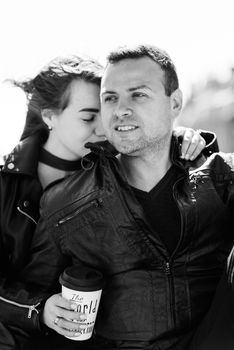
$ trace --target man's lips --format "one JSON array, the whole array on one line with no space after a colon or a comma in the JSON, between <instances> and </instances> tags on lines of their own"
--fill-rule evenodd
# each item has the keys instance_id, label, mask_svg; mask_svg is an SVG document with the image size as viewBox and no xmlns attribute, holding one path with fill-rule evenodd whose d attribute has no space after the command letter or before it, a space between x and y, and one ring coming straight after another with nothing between
<instances>
[{"instance_id":1,"label":"man's lips","mask_svg":"<svg viewBox=\"0 0 234 350\"><path fill-rule=\"evenodd\" d=\"M135 130L139 127L138 126L132 125L122 125L120 126L115 126L114 129L119 132L127 132Z\"/></svg>"}]
</instances>

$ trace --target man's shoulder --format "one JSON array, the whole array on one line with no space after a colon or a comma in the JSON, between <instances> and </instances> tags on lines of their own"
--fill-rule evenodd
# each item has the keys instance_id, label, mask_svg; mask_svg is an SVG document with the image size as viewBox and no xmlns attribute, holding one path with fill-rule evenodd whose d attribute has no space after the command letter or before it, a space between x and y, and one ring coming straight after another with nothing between
<instances>
[{"instance_id":1,"label":"man's shoulder","mask_svg":"<svg viewBox=\"0 0 234 350\"><path fill-rule=\"evenodd\" d=\"M234 171L234 153L233 153L217 152L219 153L215 153L208 157L207 162L209 164L212 166L216 166L214 167L221 170L223 169L227 169L226 168L232 171Z\"/></svg>"},{"instance_id":2,"label":"man's shoulder","mask_svg":"<svg viewBox=\"0 0 234 350\"><path fill-rule=\"evenodd\" d=\"M234 153L230 153L218 152L206 157L202 157L197 161L195 160L190 168L190 170L194 171L201 170L209 170L217 174L223 174L230 173L234 172Z\"/></svg>"},{"instance_id":3,"label":"man's shoulder","mask_svg":"<svg viewBox=\"0 0 234 350\"><path fill-rule=\"evenodd\" d=\"M98 182L96 178L95 169L94 165L93 168L87 170L81 169L77 171L71 175L61 180L56 181L52 184L46 188L41 200L41 216L46 217L50 216L54 213L59 211L77 201L87 196L98 188Z\"/></svg>"}]
</instances>

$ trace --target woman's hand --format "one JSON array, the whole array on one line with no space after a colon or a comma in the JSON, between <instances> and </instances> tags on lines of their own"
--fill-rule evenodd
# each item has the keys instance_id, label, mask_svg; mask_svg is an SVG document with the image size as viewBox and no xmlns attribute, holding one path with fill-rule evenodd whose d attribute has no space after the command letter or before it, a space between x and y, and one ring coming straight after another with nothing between
<instances>
[{"instance_id":1,"label":"woman's hand","mask_svg":"<svg viewBox=\"0 0 234 350\"><path fill-rule=\"evenodd\" d=\"M85 327L83 322L86 320L86 315L74 311L78 305L62 297L61 294L55 294L46 301L42 315L42 322L50 328L54 330L61 335L65 336L74 337L81 335L81 330Z\"/></svg>"},{"instance_id":2,"label":"woman's hand","mask_svg":"<svg viewBox=\"0 0 234 350\"><path fill-rule=\"evenodd\" d=\"M181 156L179 156L183 159L190 160L194 160L201 152L205 147L206 146L206 142L204 138L199 134L199 132L191 128L181 127L176 127L173 131L174 136L179 137L181 136L183 139L182 138L181 152Z\"/></svg>"}]
</instances>

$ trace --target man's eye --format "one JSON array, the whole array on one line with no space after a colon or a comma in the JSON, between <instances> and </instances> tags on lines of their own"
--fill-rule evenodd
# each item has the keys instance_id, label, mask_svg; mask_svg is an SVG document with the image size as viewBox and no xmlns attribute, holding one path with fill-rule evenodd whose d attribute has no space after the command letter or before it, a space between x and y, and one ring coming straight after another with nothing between
<instances>
[{"instance_id":1,"label":"man's eye","mask_svg":"<svg viewBox=\"0 0 234 350\"><path fill-rule=\"evenodd\" d=\"M117 97L113 95L109 95L111 96L105 96L104 98L104 102L115 102L117 99Z\"/></svg>"},{"instance_id":2,"label":"man's eye","mask_svg":"<svg viewBox=\"0 0 234 350\"><path fill-rule=\"evenodd\" d=\"M148 96L144 93L140 92L134 92L132 96L134 98L141 98L146 97Z\"/></svg>"}]
</instances>

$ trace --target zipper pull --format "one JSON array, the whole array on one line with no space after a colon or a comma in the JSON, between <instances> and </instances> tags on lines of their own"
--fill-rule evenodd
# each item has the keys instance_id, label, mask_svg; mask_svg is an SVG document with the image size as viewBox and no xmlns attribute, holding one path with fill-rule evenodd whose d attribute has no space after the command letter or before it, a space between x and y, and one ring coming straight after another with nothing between
<instances>
[{"instance_id":1,"label":"zipper pull","mask_svg":"<svg viewBox=\"0 0 234 350\"><path fill-rule=\"evenodd\" d=\"M29 306L28 317L30 319L32 315L32 312L35 311L36 311L37 314L39 314L39 312L36 308L39 304L35 305L33 305Z\"/></svg>"},{"instance_id":2,"label":"zipper pull","mask_svg":"<svg viewBox=\"0 0 234 350\"><path fill-rule=\"evenodd\" d=\"M191 179L191 183L193 183L195 189L198 185L198 184L202 178L201 174L199 173L195 174Z\"/></svg>"},{"instance_id":3,"label":"zipper pull","mask_svg":"<svg viewBox=\"0 0 234 350\"><path fill-rule=\"evenodd\" d=\"M169 275L171 274L171 267L169 262L166 262L165 267L165 272L168 276Z\"/></svg>"}]
</instances>

